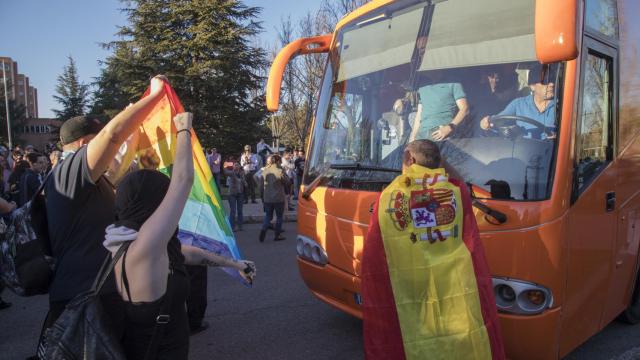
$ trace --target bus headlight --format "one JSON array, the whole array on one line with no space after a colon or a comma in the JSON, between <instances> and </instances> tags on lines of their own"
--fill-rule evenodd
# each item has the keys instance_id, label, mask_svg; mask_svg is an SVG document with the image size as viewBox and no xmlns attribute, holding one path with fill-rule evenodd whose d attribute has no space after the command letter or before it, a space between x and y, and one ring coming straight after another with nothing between
<instances>
[{"instance_id":1,"label":"bus headlight","mask_svg":"<svg viewBox=\"0 0 640 360\"><path fill-rule=\"evenodd\" d=\"M321 245L307 237L298 234L297 239L296 249L298 256L306 260L314 263L318 265L323 266L328 263L328 257L325 250L323 249Z\"/></svg>"},{"instance_id":2,"label":"bus headlight","mask_svg":"<svg viewBox=\"0 0 640 360\"><path fill-rule=\"evenodd\" d=\"M551 291L547 288L533 283L514 279L493 277L492 280L498 310L504 312L525 315L534 315L542 312L553 305L553 299Z\"/></svg>"}]
</instances>

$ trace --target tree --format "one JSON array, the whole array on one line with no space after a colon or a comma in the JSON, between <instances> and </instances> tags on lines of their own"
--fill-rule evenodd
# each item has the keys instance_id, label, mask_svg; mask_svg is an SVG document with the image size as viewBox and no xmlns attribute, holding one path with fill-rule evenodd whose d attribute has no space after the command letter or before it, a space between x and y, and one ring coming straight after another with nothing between
<instances>
[{"instance_id":1,"label":"tree","mask_svg":"<svg viewBox=\"0 0 640 360\"><path fill-rule=\"evenodd\" d=\"M88 86L79 81L75 62L71 56L68 56L69 63L65 66L62 74L58 76L56 90L57 95L54 95L54 99L62 106L61 110L52 109L58 119L65 120L75 116L84 115L87 107L89 92Z\"/></svg>"},{"instance_id":2,"label":"tree","mask_svg":"<svg viewBox=\"0 0 640 360\"><path fill-rule=\"evenodd\" d=\"M266 66L264 50L252 44L252 40L261 30L261 24L256 20L261 8L244 6L240 0L173 1L165 0L133 0L122 2L130 7L123 10L128 16L129 24L118 31L119 40L104 45L113 52L103 64L102 72L95 82L96 88L92 111L112 115L140 97L147 86L150 75L163 74L167 76L187 111L194 113L194 126L204 146L214 145L224 152L240 152L243 144L254 143L265 134L265 117L263 79L259 72Z\"/></svg>"},{"instance_id":3,"label":"tree","mask_svg":"<svg viewBox=\"0 0 640 360\"><path fill-rule=\"evenodd\" d=\"M281 91L281 105L278 114L273 116L271 121L281 125L274 127L280 129L280 138L299 146L305 145L310 131L311 120L316 111L319 90L326 60L326 54L309 54L292 59L285 70ZM319 11L315 13L309 12L298 21L296 32L290 17L282 18L278 34L279 47L283 47L298 37L308 37L323 34L329 34L333 32L338 21L346 14L365 4L369 0L324 0L321 4ZM275 49L272 53L272 60L278 53ZM348 131L352 131L355 127L351 126Z\"/></svg>"}]
</instances>

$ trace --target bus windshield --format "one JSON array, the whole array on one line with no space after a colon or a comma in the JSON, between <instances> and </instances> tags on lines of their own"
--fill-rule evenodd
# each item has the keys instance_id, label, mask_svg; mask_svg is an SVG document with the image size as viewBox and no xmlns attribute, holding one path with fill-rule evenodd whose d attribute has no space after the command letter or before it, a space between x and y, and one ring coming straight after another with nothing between
<instances>
[{"instance_id":1,"label":"bus windshield","mask_svg":"<svg viewBox=\"0 0 640 360\"><path fill-rule=\"evenodd\" d=\"M327 178L322 183L328 187L379 192L400 173L404 145L415 139L429 139L438 142L443 158L469 183L474 183L477 197L510 200L543 200L550 195L558 133L557 116L560 112L558 98L564 66L560 64L543 65L536 61L534 42L534 2L530 0L440 0L426 1L409 0L395 2L355 20L340 29L328 59L320 94L304 183L309 185L320 177Z\"/></svg>"}]
</instances>

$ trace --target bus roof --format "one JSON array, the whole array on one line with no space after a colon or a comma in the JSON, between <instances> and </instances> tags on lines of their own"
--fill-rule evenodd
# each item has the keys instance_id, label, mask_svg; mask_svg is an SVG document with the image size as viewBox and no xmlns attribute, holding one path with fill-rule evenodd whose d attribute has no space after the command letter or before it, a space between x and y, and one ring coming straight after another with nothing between
<instances>
[{"instance_id":1,"label":"bus roof","mask_svg":"<svg viewBox=\"0 0 640 360\"><path fill-rule=\"evenodd\" d=\"M338 30L351 21L371 11L388 4L393 2L396 0L373 0L358 8L345 16L338 22L334 31Z\"/></svg>"}]
</instances>

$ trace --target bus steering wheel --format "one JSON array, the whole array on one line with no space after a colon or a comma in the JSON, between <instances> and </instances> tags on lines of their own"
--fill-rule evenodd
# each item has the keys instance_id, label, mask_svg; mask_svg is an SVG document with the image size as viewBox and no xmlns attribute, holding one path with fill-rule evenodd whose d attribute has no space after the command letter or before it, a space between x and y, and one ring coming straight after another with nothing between
<instances>
[{"instance_id":1,"label":"bus steering wheel","mask_svg":"<svg viewBox=\"0 0 640 360\"><path fill-rule=\"evenodd\" d=\"M522 122L533 126L537 129L539 129L539 133L538 138L541 138L541 134L549 132L549 128L540 122L527 117L514 115L496 115L488 117L491 125L490 128L500 136L513 139L519 137L523 137L530 130L526 130L522 127L517 125L517 122ZM533 137L534 131L531 136Z\"/></svg>"}]
</instances>

